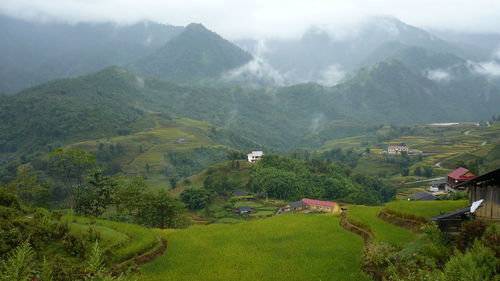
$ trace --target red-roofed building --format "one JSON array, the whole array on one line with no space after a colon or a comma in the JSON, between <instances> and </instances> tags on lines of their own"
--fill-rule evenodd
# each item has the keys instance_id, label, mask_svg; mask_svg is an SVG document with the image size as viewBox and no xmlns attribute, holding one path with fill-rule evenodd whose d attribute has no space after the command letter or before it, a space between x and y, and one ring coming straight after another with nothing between
<instances>
[{"instance_id":1,"label":"red-roofed building","mask_svg":"<svg viewBox=\"0 0 500 281\"><path fill-rule=\"evenodd\" d=\"M448 175L448 184L453 187L454 187L462 183L472 179L476 177L476 176L467 169L462 167L460 167Z\"/></svg>"},{"instance_id":2,"label":"red-roofed building","mask_svg":"<svg viewBox=\"0 0 500 281\"><path fill-rule=\"evenodd\" d=\"M332 213L341 211L340 210L338 203L325 201L316 200L305 198L304 198L300 201L307 205L307 209L317 210L320 211Z\"/></svg>"}]
</instances>

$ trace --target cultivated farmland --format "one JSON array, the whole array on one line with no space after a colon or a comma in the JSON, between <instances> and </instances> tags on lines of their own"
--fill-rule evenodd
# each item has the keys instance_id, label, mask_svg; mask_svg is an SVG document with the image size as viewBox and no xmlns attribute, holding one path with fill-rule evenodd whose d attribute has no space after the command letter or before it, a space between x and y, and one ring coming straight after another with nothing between
<instances>
[{"instance_id":1,"label":"cultivated farmland","mask_svg":"<svg viewBox=\"0 0 500 281\"><path fill-rule=\"evenodd\" d=\"M331 215L290 214L232 225L218 224L203 226L194 226L188 229L174 232L168 235L168 247L166 253L151 263L143 266L141 280L253 280L370 280L361 271L360 266L363 244L362 238L339 227L339 217Z\"/></svg>"}]
</instances>

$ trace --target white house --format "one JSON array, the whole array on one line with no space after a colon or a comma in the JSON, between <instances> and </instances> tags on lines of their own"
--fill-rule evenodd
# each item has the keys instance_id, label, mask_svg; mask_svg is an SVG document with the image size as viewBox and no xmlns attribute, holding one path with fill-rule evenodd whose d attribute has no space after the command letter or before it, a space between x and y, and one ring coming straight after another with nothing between
<instances>
[{"instance_id":1,"label":"white house","mask_svg":"<svg viewBox=\"0 0 500 281\"><path fill-rule=\"evenodd\" d=\"M261 158L264 154L263 151L252 151L251 153L247 154L248 160L248 162L254 163L255 162Z\"/></svg>"},{"instance_id":2,"label":"white house","mask_svg":"<svg viewBox=\"0 0 500 281\"><path fill-rule=\"evenodd\" d=\"M387 151L388 154L400 154L404 151L408 153L409 149L407 146L400 146L390 145L392 146L388 146Z\"/></svg>"}]
</instances>

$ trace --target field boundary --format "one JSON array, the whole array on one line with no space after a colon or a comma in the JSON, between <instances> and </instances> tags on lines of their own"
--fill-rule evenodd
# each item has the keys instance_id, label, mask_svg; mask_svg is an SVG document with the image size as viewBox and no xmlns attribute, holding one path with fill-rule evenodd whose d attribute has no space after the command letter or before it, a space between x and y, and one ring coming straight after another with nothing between
<instances>
[{"instance_id":1,"label":"field boundary","mask_svg":"<svg viewBox=\"0 0 500 281\"><path fill-rule=\"evenodd\" d=\"M166 250L167 246L167 242L165 239L158 236L157 239L159 243L155 246L147 250L142 254L129 259L121 263L114 265L110 270L111 273L116 276L126 271L130 266L135 265L139 266L150 262L162 255L163 255Z\"/></svg>"},{"instance_id":2,"label":"field boundary","mask_svg":"<svg viewBox=\"0 0 500 281\"><path fill-rule=\"evenodd\" d=\"M373 240L375 236L372 230L367 226L361 224L354 221L348 217L347 212L345 212L345 211L341 213L340 218L340 226L346 230L354 233L362 237L366 246L368 244Z\"/></svg>"},{"instance_id":3,"label":"field boundary","mask_svg":"<svg viewBox=\"0 0 500 281\"><path fill-rule=\"evenodd\" d=\"M377 217L384 221L385 221L399 227L401 227L417 233L421 232L421 228L425 223L419 218L415 219L404 216L396 212L390 210L386 208L383 208L377 215Z\"/></svg>"}]
</instances>

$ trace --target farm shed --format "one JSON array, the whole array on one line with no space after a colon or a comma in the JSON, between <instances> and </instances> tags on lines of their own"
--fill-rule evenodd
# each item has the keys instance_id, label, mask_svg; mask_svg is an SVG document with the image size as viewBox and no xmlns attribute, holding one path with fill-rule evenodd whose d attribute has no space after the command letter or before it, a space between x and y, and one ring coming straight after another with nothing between
<instances>
[{"instance_id":1,"label":"farm shed","mask_svg":"<svg viewBox=\"0 0 500 281\"><path fill-rule=\"evenodd\" d=\"M245 206L241 206L240 208L239 206L237 210L239 214L248 214L253 212L253 209L251 207Z\"/></svg>"},{"instance_id":2,"label":"farm shed","mask_svg":"<svg viewBox=\"0 0 500 281\"><path fill-rule=\"evenodd\" d=\"M468 188L469 200L471 202L477 201L482 199L484 200L480 208L476 212L476 217L483 220L500 221L500 168L499 168L465 182L460 185L461 187Z\"/></svg>"},{"instance_id":3,"label":"farm shed","mask_svg":"<svg viewBox=\"0 0 500 281\"><path fill-rule=\"evenodd\" d=\"M444 232L451 233L458 233L461 231L462 223L466 220L472 219L471 208L467 207L449 213L440 215L429 219L430 222L436 222L440 230Z\"/></svg>"},{"instance_id":4,"label":"farm shed","mask_svg":"<svg viewBox=\"0 0 500 281\"><path fill-rule=\"evenodd\" d=\"M422 190L420 191L419 191L410 195L408 199L408 200L415 201L428 201L437 200L438 198L429 192Z\"/></svg>"}]
</instances>

